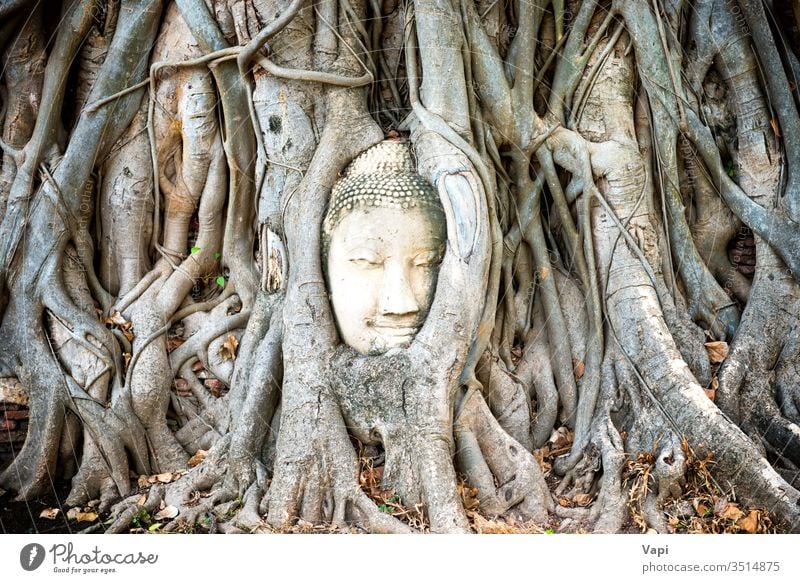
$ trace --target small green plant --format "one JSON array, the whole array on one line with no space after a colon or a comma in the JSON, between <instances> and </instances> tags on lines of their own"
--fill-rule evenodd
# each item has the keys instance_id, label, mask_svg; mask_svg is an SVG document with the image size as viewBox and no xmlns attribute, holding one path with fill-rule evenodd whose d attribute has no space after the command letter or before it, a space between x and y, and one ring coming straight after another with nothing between
<instances>
[{"instance_id":1,"label":"small green plant","mask_svg":"<svg viewBox=\"0 0 800 583\"><path fill-rule=\"evenodd\" d=\"M224 287L225 285L225 280L224 276L218 276L215 281L220 287Z\"/></svg>"},{"instance_id":2,"label":"small green plant","mask_svg":"<svg viewBox=\"0 0 800 583\"><path fill-rule=\"evenodd\" d=\"M392 514L396 507L392 505L400 503L400 498L398 494L393 494L387 501L386 503L383 503L378 506L379 511L385 513Z\"/></svg>"},{"instance_id":3,"label":"small green plant","mask_svg":"<svg viewBox=\"0 0 800 583\"><path fill-rule=\"evenodd\" d=\"M191 253L192 255L197 253L202 250L201 249L201 248L197 246L193 246L191 249Z\"/></svg>"},{"instance_id":4,"label":"small green plant","mask_svg":"<svg viewBox=\"0 0 800 583\"><path fill-rule=\"evenodd\" d=\"M143 528L147 526L150 522L152 518L148 511L143 508L133 517L132 522L133 526L139 528Z\"/></svg>"},{"instance_id":5,"label":"small green plant","mask_svg":"<svg viewBox=\"0 0 800 583\"><path fill-rule=\"evenodd\" d=\"M551 528L547 528L549 529L545 529L544 532L546 534L555 534L555 530Z\"/></svg>"}]
</instances>

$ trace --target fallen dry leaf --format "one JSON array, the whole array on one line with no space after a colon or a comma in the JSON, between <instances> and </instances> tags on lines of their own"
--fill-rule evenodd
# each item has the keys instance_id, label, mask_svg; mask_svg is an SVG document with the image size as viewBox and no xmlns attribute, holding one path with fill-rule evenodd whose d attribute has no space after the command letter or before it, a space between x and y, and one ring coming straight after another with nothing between
<instances>
[{"instance_id":1,"label":"fallen dry leaf","mask_svg":"<svg viewBox=\"0 0 800 583\"><path fill-rule=\"evenodd\" d=\"M143 506L145 503L147 499L147 495L143 494L137 499L137 506Z\"/></svg>"},{"instance_id":2,"label":"fallen dry leaf","mask_svg":"<svg viewBox=\"0 0 800 583\"><path fill-rule=\"evenodd\" d=\"M575 379L577 380L581 379L584 374L585 370L585 362L575 359L571 362L573 363L573 370Z\"/></svg>"},{"instance_id":3,"label":"fallen dry leaf","mask_svg":"<svg viewBox=\"0 0 800 583\"><path fill-rule=\"evenodd\" d=\"M770 124L776 137L781 137L781 133L780 128L778 122L775 118L771 118L770 120Z\"/></svg>"},{"instance_id":4,"label":"fallen dry leaf","mask_svg":"<svg viewBox=\"0 0 800 583\"><path fill-rule=\"evenodd\" d=\"M79 522L95 522L98 518L98 514L94 512L84 512L77 508L71 508L67 513L67 518L74 521Z\"/></svg>"},{"instance_id":5,"label":"fallen dry leaf","mask_svg":"<svg viewBox=\"0 0 800 583\"><path fill-rule=\"evenodd\" d=\"M233 335L229 335L226 341L222 345L219 350L220 355L223 360L235 360L236 356L236 351L238 347L239 343L238 339Z\"/></svg>"},{"instance_id":6,"label":"fallen dry leaf","mask_svg":"<svg viewBox=\"0 0 800 583\"><path fill-rule=\"evenodd\" d=\"M711 510L708 506L701 502L695 500L693 504L696 512L698 516L703 517L709 514L710 510Z\"/></svg>"},{"instance_id":7,"label":"fallen dry leaf","mask_svg":"<svg viewBox=\"0 0 800 583\"><path fill-rule=\"evenodd\" d=\"M509 527L508 525L500 521L487 519L480 515L475 515L475 528L479 534L503 534L512 533L514 529Z\"/></svg>"},{"instance_id":8,"label":"fallen dry leaf","mask_svg":"<svg viewBox=\"0 0 800 583\"><path fill-rule=\"evenodd\" d=\"M573 496L573 501L576 505L581 506L589 506L593 500L593 496L589 494L585 493L581 493Z\"/></svg>"},{"instance_id":9,"label":"fallen dry leaf","mask_svg":"<svg viewBox=\"0 0 800 583\"><path fill-rule=\"evenodd\" d=\"M568 428L562 426L552 432L549 441L551 444L551 453L553 453L564 448L571 446L574 436Z\"/></svg>"},{"instance_id":10,"label":"fallen dry leaf","mask_svg":"<svg viewBox=\"0 0 800 583\"><path fill-rule=\"evenodd\" d=\"M711 342L706 342L705 347L711 362L715 364L723 362L727 356L729 350L728 343L723 341L715 341Z\"/></svg>"},{"instance_id":11,"label":"fallen dry leaf","mask_svg":"<svg viewBox=\"0 0 800 583\"><path fill-rule=\"evenodd\" d=\"M744 531L750 534L753 534L757 532L758 524L758 512L752 509L747 516L737 521L736 525Z\"/></svg>"},{"instance_id":12,"label":"fallen dry leaf","mask_svg":"<svg viewBox=\"0 0 800 583\"><path fill-rule=\"evenodd\" d=\"M735 504L728 504L720 515L723 518L738 521L744 516L744 512Z\"/></svg>"},{"instance_id":13,"label":"fallen dry leaf","mask_svg":"<svg viewBox=\"0 0 800 583\"><path fill-rule=\"evenodd\" d=\"M157 482L164 483L170 483L173 479L173 474L169 472L163 473L148 477L148 483L153 484Z\"/></svg>"},{"instance_id":14,"label":"fallen dry leaf","mask_svg":"<svg viewBox=\"0 0 800 583\"><path fill-rule=\"evenodd\" d=\"M40 517L43 518L52 520L56 519L60 512L60 509L54 508L46 508L40 513Z\"/></svg>"},{"instance_id":15,"label":"fallen dry leaf","mask_svg":"<svg viewBox=\"0 0 800 583\"><path fill-rule=\"evenodd\" d=\"M170 337L167 341L167 347L168 351L172 351L180 346L185 343L185 339L178 337Z\"/></svg>"},{"instance_id":16,"label":"fallen dry leaf","mask_svg":"<svg viewBox=\"0 0 800 583\"><path fill-rule=\"evenodd\" d=\"M138 482L139 487L146 487L149 485L159 483L169 483L178 478L182 474L166 472L159 474L139 477Z\"/></svg>"},{"instance_id":17,"label":"fallen dry leaf","mask_svg":"<svg viewBox=\"0 0 800 583\"><path fill-rule=\"evenodd\" d=\"M107 317L104 321L105 324L118 327L122 332L128 341L133 341L135 337L132 331L132 323L128 321L116 310L111 316Z\"/></svg>"},{"instance_id":18,"label":"fallen dry leaf","mask_svg":"<svg viewBox=\"0 0 800 583\"><path fill-rule=\"evenodd\" d=\"M704 391L706 395L710 400L715 401L716 395L717 390L719 386L719 382L717 377L713 377L709 388L705 388Z\"/></svg>"},{"instance_id":19,"label":"fallen dry leaf","mask_svg":"<svg viewBox=\"0 0 800 583\"><path fill-rule=\"evenodd\" d=\"M157 520L171 519L177 517L180 511L175 507L170 505L171 506L167 506L155 514L154 518Z\"/></svg>"},{"instance_id":20,"label":"fallen dry leaf","mask_svg":"<svg viewBox=\"0 0 800 583\"><path fill-rule=\"evenodd\" d=\"M115 311L115 312L105 319L104 323L109 324L122 326L128 323L119 311Z\"/></svg>"},{"instance_id":21,"label":"fallen dry leaf","mask_svg":"<svg viewBox=\"0 0 800 583\"><path fill-rule=\"evenodd\" d=\"M209 451L200 449L189 459L188 464L189 467L194 467L200 464L204 460Z\"/></svg>"}]
</instances>

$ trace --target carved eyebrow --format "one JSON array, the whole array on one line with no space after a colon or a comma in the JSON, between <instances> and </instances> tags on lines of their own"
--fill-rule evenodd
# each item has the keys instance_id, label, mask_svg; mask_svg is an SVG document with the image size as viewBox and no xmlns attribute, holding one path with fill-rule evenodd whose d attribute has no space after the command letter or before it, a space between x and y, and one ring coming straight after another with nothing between
<instances>
[{"instance_id":1,"label":"carved eyebrow","mask_svg":"<svg viewBox=\"0 0 800 583\"><path fill-rule=\"evenodd\" d=\"M421 248L414 253L414 257L425 255L441 255L444 250L438 247L436 248Z\"/></svg>"},{"instance_id":2,"label":"carved eyebrow","mask_svg":"<svg viewBox=\"0 0 800 583\"><path fill-rule=\"evenodd\" d=\"M357 235L344 241L346 245L359 244L366 242L372 241L383 242L382 238L376 235Z\"/></svg>"},{"instance_id":3,"label":"carved eyebrow","mask_svg":"<svg viewBox=\"0 0 800 583\"><path fill-rule=\"evenodd\" d=\"M418 249L417 253L427 250L432 250L441 253L445 251L446 244L446 240L444 238L434 237L429 238L423 238L419 240L416 249Z\"/></svg>"},{"instance_id":4,"label":"carved eyebrow","mask_svg":"<svg viewBox=\"0 0 800 583\"><path fill-rule=\"evenodd\" d=\"M439 261L443 258L444 252L443 248L437 248L431 249L421 249L414 253L410 260L416 262L421 261L430 262Z\"/></svg>"},{"instance_id":5,"label":"carved eyebrow","mask_svg":"<svg viewBox=\"0 0 800 583\"><path fill-rule=\"evenodd\" d=\"M376 246L384 246L385 242L379 237L365 236L357 236L345 242L344 247L344 251L349 254L364 249L374 252Z\"/></svg>"},{"instance_id":6,"label":"carved eyebrow","mask_svg":"<svg viewBox=\"0 0 800 583\"><path fill-rule=\"evenodd\" d=\"M366 256L375 257L381 257L385 255L386 251L385 245L373 238L364 238L354 241L342 249L343 256L349 260L355 258Z\"/></svg>"},{"instance_id":7,"label":"carved eyebrow","mask_svg":"<svg viewBox=\"0 0 800 583\"><path fill-rule=\"evenodd\" d=\"M361 259L365 258L374 259L382 258L382 254L372 249L364 248L357 248L349 251L346 255L348 260Z\"/></svg>"}]
</instances>

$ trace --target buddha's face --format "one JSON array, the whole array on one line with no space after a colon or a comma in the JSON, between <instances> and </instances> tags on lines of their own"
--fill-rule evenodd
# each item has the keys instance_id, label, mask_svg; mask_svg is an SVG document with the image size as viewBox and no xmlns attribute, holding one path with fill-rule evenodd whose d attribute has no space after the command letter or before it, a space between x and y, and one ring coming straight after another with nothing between
<instances>
[{"instance_id":1,"label":"buddha's face","mask_svg":"<svg viewBox=\"0 0 800 583\"><path fill-rule=\"evenodd\" d=\"M332 305L337 325L344 342L364 355L378 355L394 348L407 347L422 326L433 299L439 266L444 252L445 226L440 214L424 207L401 209L370 207L353 209L343 217L331 234L327 266Z\"/></svg>"}]
</instances>

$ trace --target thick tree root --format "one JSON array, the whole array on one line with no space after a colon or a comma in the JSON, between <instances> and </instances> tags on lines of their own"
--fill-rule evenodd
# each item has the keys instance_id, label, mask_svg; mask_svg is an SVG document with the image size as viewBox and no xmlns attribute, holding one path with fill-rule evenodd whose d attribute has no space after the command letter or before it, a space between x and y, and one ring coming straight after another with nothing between
<instances>
[{"instance_id":1,"label":"thick tree root","mask_svg":"<svg viewBox=\"0 0 800 583\"><path fill-rule=\"evenodd\" d=\"M528 519L543 525L547 520L547 513L553 509L552 499L545 483L543 474L536 459L515 440L502 429L498 421L490 412L481 395L474 392L467 392L462 401L455 421L456 461L459 468L465 474L470 485L477 488L482 511L497 517L518 504L516 511Z\"/></svg>"}]
</instances>

